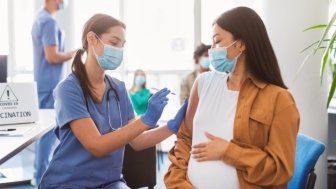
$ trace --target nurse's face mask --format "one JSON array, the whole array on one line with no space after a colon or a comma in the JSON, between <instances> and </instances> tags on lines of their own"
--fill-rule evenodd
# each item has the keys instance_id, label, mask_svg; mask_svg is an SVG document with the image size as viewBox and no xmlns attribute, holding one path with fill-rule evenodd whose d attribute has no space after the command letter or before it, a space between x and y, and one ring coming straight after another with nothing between
<instances>
[{"instance_id":1,"label":"nurse's face mask","mask_svg":"<svg viewBox=\"0 0 336 189\"><path fill-rule=\"evenodd\" d=\"M97 55L95 51L94 47L92 47L97 60L100 66L103 70L114 70L118 68L120 66L123 59L123 48L118 48L111 45L105 44L103 42L98 36L97 34L96 36L100 42L104 45L104 50L102 55Z\"/></svg>"}]
</instances>

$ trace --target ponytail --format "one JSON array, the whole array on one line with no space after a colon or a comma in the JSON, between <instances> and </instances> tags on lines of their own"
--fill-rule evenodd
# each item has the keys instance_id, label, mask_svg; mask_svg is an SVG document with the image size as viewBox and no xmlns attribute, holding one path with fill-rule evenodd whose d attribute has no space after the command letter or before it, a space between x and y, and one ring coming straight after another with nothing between
<instances>
[{"instance_id":1,"label":"ponytail","mask_svg":"<svg viewBox=\"0 0 336 189\"><path fill-rule=\"evenodd\" d=\"M84 54L85 50L81 48L82 49L77 50L76 54L75 56L71 67L72 71L79 81L80 83L80 85L84 94L84 95L85 101L89 95L94 101L98 100L96 98L96 96L93 90L93 87L88 78L87 73L85 69L84 63L82 61L82 55Z\"/></svg>"}]
</instances>

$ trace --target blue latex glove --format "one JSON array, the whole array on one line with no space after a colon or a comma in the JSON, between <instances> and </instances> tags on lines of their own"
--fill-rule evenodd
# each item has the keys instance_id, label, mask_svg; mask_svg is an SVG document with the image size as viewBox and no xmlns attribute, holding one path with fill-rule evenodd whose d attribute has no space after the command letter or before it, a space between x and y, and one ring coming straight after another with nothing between
<instances>
[{"instance_id":1,"label":"blue latex glove","mask_svg":"<svg viewBox=\"0 0 336 189\"><path fill-rule=\"evenodd\" d=\"M157 92L149 98L147 110L141 117L142 121L146 124L153 128L155 127L159 119L160 118L164 108L167 104L168 99L167 96L170 92L167 88L164 88Z\"/></svg>"},{"instance_id":2,"label":"blue latex glove","mask_svg":"<svg viewBox=\"0 0 336 189\"><path fill-rule=\"evenodd\" d=\"M167 124L168 128L175 134L177 133L180 127L181 123L183 120L185 116L188 105L188 99L189 98L185 99L183 104L178 111L173 119L169 120Z\"/></svg>"}]
</instances>

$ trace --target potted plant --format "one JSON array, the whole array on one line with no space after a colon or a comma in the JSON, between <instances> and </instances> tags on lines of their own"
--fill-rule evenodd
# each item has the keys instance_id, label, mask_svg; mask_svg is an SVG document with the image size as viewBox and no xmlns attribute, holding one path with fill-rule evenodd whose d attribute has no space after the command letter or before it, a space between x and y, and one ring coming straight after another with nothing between
<instances>
[{"instance_id":1,"label":"potted plant","mask_svg":"<svg viewBox=\"0 0 336 189\"><path fill-rule=\"evenodd\" d=\"M331 101L334 95L336 86L336 24L336 11L334 11L334 13L330 20L328 24L321 24L310 27L304 30L305 31L320 29L323 29L324 31L320 39L307 47L301 52L306 51L310 48L311 52L308 56L311 54L315 54L318 50L322 50L323 52L323 56L321 60L321 66L320 73L321 83L323 79L323 75L327 66L329 67L332 73L332 83L330 88L329 91L327 103L327 107L329 107ZM306 61L305 60L301 66L302 67Z\"/></svg>"}]
</instances>

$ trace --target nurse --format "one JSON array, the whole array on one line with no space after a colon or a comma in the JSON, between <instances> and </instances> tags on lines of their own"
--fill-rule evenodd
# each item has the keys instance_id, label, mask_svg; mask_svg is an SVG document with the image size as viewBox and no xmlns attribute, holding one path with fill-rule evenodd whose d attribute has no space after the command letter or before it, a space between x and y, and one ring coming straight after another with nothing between
<instances>
[{"instance_id":1,"label":"nurse","mask_svg":"<svg viewBox=\"0 0 336 189\"><path fill-rule=\"evenodd\" d=\"M168 100L167 95L171 92L166 89L160 90L149 99L147 111L138 119L134 119L134 112L124 82L105 74L105 70L116 70L123 60L123 49L125 42L125 25L112 17L104 14L96 14L87 21L83 29L82 42L82 49L78 50L72 65L72 73L56 87L54 94L57 126L55 132L60 142L48 167L42 178L39 188L43 189L48 188L69 188L73 189L86 188L122 189L128 188L121 175L123 160L124 145L129 144L135 149L140 150L150 147L176 133L183 118L187 107L186 102L177 113L174 119L168 121L167 125L147 131L145 130L155 127ZM84 52L86 55L83 63L82 60Z\"/></svg>"}]
</instances>

